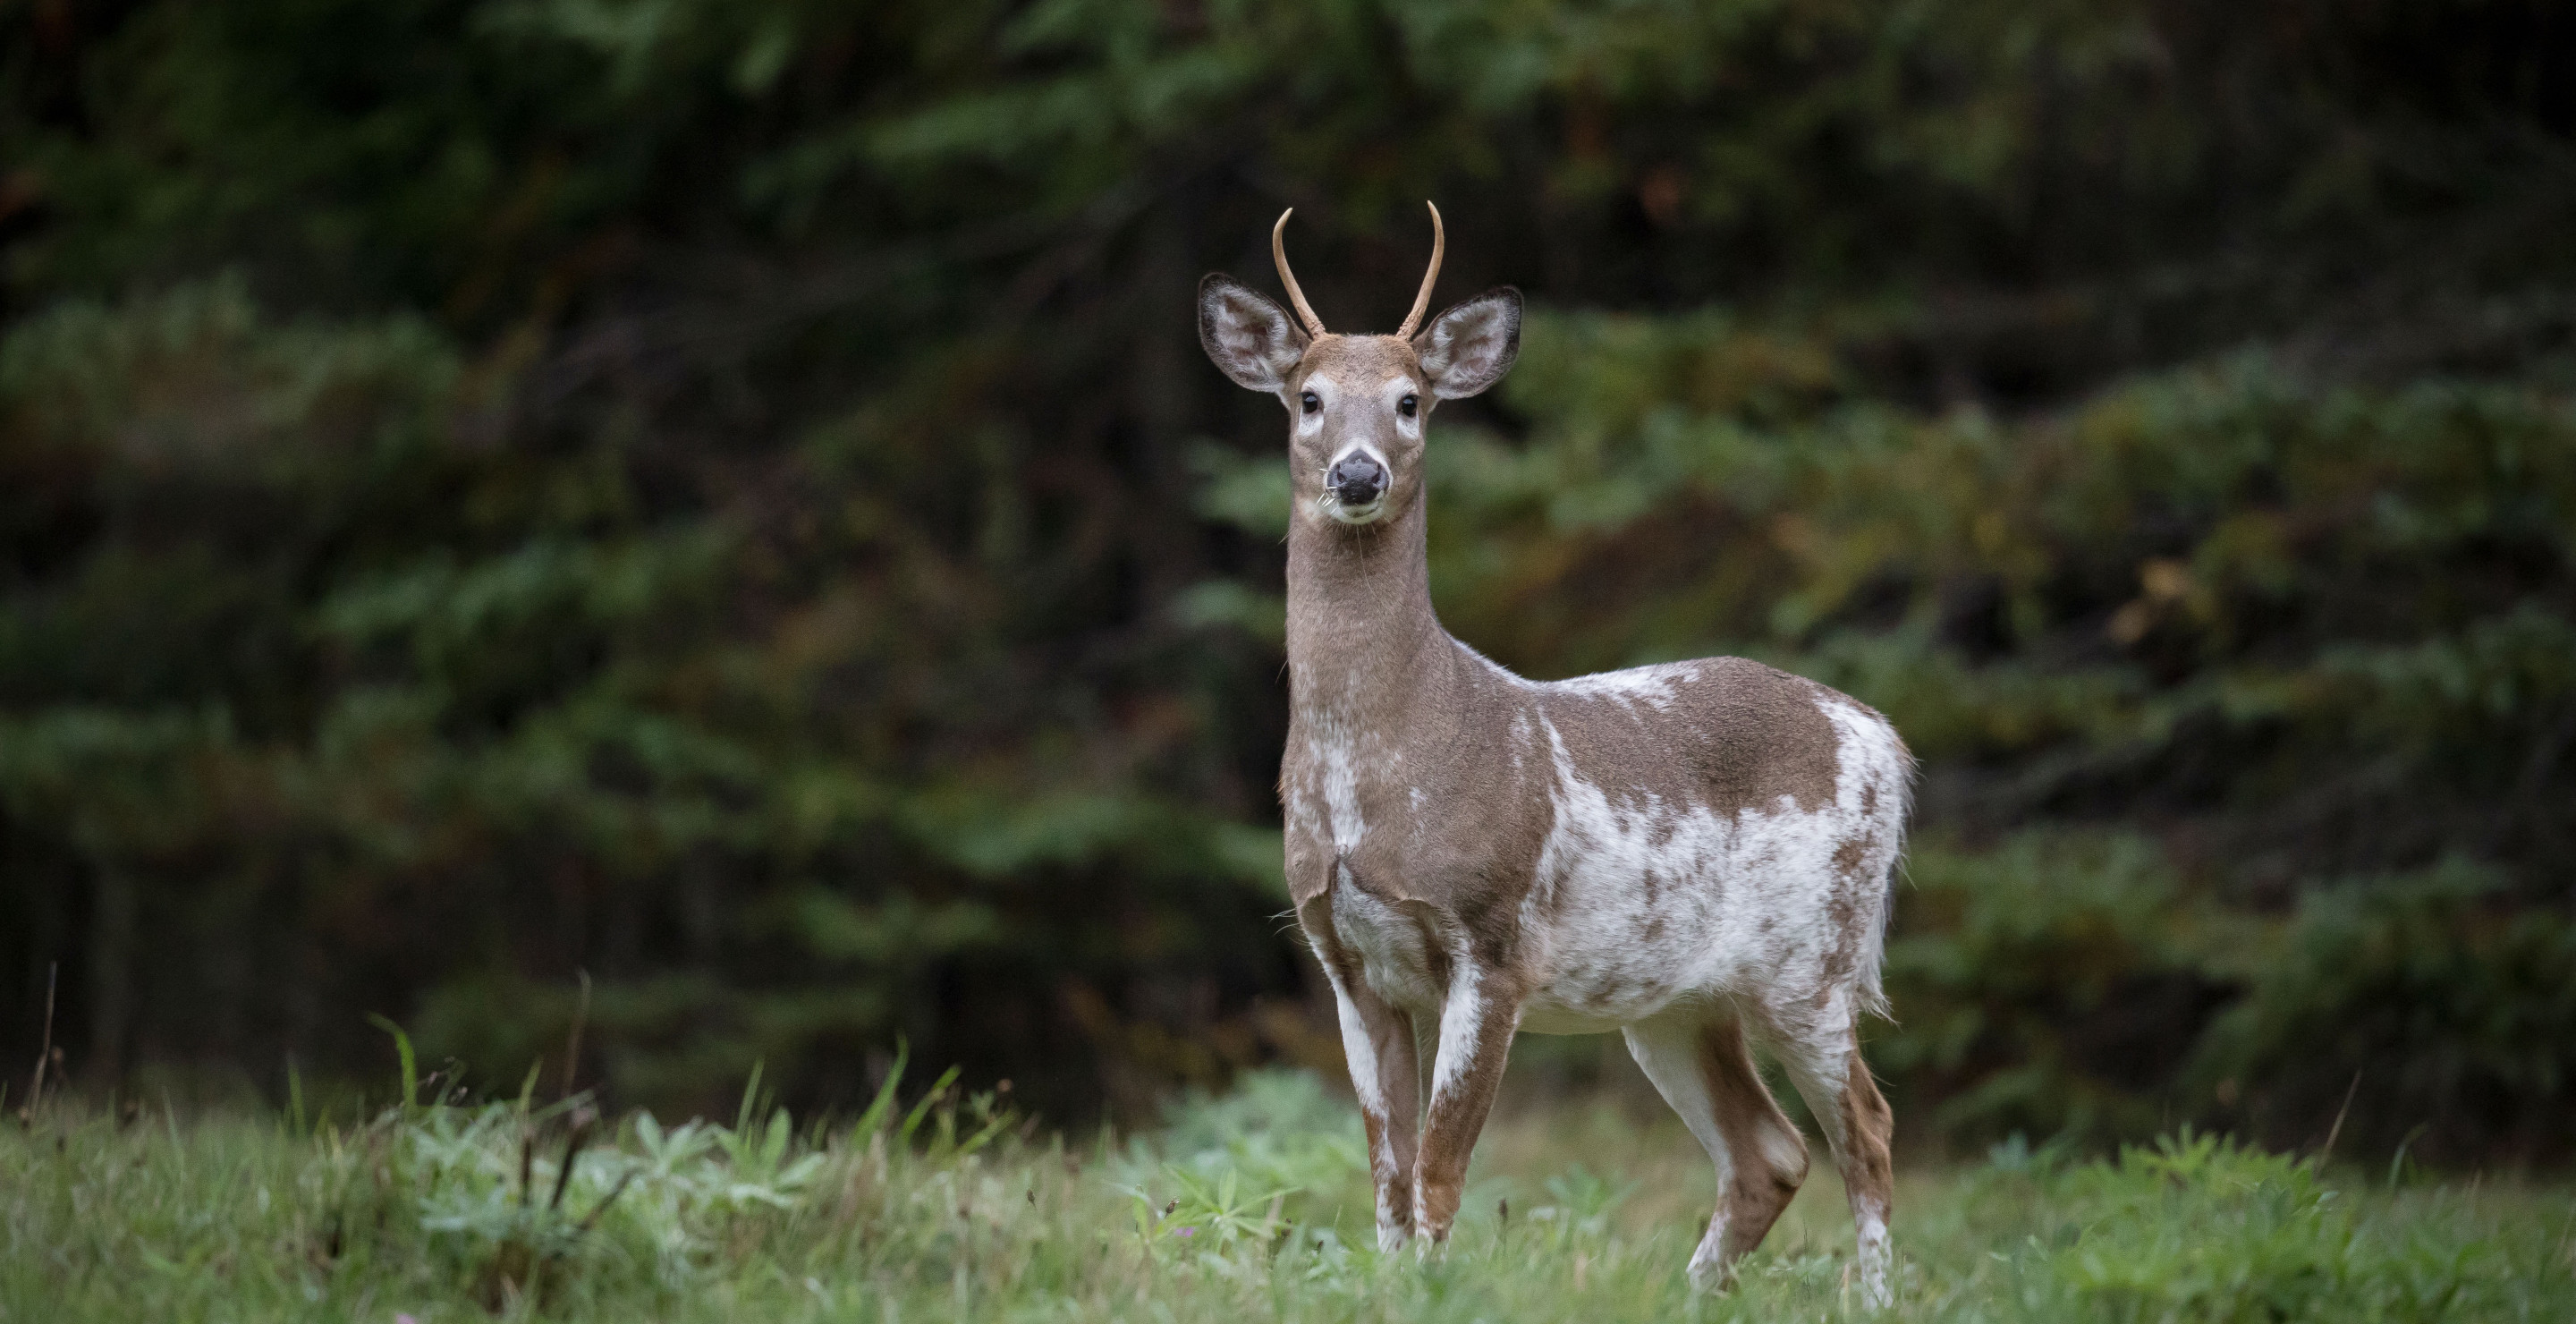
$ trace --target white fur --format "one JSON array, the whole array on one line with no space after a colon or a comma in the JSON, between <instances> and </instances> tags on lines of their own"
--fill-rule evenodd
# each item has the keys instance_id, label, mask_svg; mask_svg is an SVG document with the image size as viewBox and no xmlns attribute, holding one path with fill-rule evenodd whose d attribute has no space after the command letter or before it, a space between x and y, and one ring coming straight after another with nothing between
<instances>
[{"instance_id":1,"label":"white fur","mask_svg":"<svg viewBox=\"0 0 2576 1324\"><path fill-rule=\"evenodd\" d=\"M1375 897L1349 883L1348 869L1339 869L1330 903L1334 934L1357 961L1363 978L1371 990L1394 1006L1412 1011L1426 1011L1442 1005L1444 994L1422 945L1419 928Z\"/></svg>"},{"instance_id":2,"label":"white fur","mask_svg":"<svg viewBox=\"0 0 2576 1324\"><path fill-rule=\"evenodd\" d=\"M1303 436L1319 434L1322 429L1338 394L1337 386L1329 375L1320 372L1310 375L1302 389L1318 395L1319 408L1311 413L1304 411L1299 396L1288 393L1283 382L1279 397L1292 412L1297 434Z\"/></svg>"},{"instance_id":3,"label":"white fur","mask_svg":"<svg viewBox=\"0 0 2576 1324\"><path fill-rule=\"evenodd\" d=\"M1590 697L1623 699L1659 711L1670 708L1678 686L1697 680L1699 672L1695 663L1664 664L1590 675L1552 683L1548 687L1560 693Z\"/></svg>"},{"instance_id":4,"label":"white fur","mask_svg":"<svg viewBox=\"0 0 2576 1324\"><path fill-rule=\"evenodd\" d=\"M1338 853L1357 849L1368 828L1361 812L1358 795L1359 737L1347 723L1327 710L1315 710L1305 714L1309 756L1320 770L1331 842Z\"/></svg>"},{"instance_id":5,"label":"white fur","mask_svg":"<svg viewBox=\"0 0 2576 1324\"><path fill-rule=\"evenodd\" d=\"M1357 1006L1337 975L1330 975L1328 966L1328 977L1335 994L1340 1028L1354 1091L1363 1111L1382 1118L1387 1112L1382 1084L1378 1074L1375 1048Z\"/></svg>"},{"instance_id":6,"label":"white fur","mask_svg":"<svg viewBox=\"0 0 2576 1324\"><path fill-rule=\"evenodd\" d=\"M1553 724L1540 719L1556 773L1555 822L1542 848L1536 885L1521 910L1525 936L1544 944L1543 974L1524 1010L1524 1026L1542 1034L1596 1032L1634 1023L1686 998L1743 997L1766 1009L1809 1008L1802 1015L1768 1018L1784 1033L1848 1025L1852 1005L1874 1005L1883 924L1872 914L1850 960L1850 987L1825 988L1826 957L1845 934L1828 909L1840 881L1834 852L1858 836L1879 843L1862 865L1865 878L1884 879L1901 831L1906 775L1901 748L1883 720L1852 705L1826 699L1820 706L1838 733L1838 772L1834 802L1805 811L1788 799L1723 816L1703 806L1612 796L1578 770ZM1651 707L1670 702L1673 668L1648 668L1563 684L1568 693L1623 696Z\"/></svg>"},{"instance_id":7,"label":"white fur","mask_svg":"<svg viewBox=\"0 0 2576 1324\"><path fill-rule=\"evenodd\" d=\"M1733 1178L1733 1159L1716 1125L1714 1109L1699 1062L1695 1021L1670 1024L1647 1023L1625 1027L1624 1039L1641 1069L1703 1147L1715 1167L1717 1189L1720 1193L1716 1211L1688 1265L1688 1275L1695 1284L1708 1286L1717 1273L1730 1211L1725 1195Z\"/></svg>"},{"instance_id":8,"label":"white fur","mask_svg":"<svg viewBox=\"0 0 2576 1324\"><path fill-rule=\"evenodd\" d=\"M1447 997L1441 1013L1438 1049L1432 1087L1433 1107L1445 1096L1452 1094L1468 1069L1481 1037L1486 1010L1480 990L1481 974L1471 962L1459 959L1454 965Z\"/></svg>"},{"instance_id":9,"label":"white fur","mask_svg":"<svg viewBox=\"0 0 2576 1324\"><path fill-rule=\"evenodd\" d=\"M1891 1255L1884 1209L1869 1203L1856 1206L1857 1245L1856 1255L1864 1304L1871 1309L1883 1309L1893 1303L1889 1279Z\"/></svg>"},{"instance_id":10,"label":"white fur","mask_svg":"<svg viewBox=\"0 0 2576 1324\"><path fill-rule=\"evenodd\" d=\"M1334 455L1325 465L1325 472L1329 474L1333 467L1354 455L1361 455L1370 458L1389 473L1393 474L1393 466L1384 453L1376 447L1365 442L1360 442L1349 446Z\"/></svg>"}]
</instances>

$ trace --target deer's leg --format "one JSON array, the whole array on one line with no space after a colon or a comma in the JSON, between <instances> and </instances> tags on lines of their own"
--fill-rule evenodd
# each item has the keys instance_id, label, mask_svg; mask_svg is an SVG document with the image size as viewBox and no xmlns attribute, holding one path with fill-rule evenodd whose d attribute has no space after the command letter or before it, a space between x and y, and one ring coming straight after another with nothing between
<instances>
[{"instance_id":1,"label":"deer's leg","mask_svg":"<svg viewBox=\"0 0 2576 1324\"><path fill-rule=\"evenodd\" d=\"M1369 990L1356 968L1340 969L1339 952L1319 951L1334 994L1349 1073L1363 1116L1376 1201L1378 1242L1382 1252L1397 1249L1416 1230L1415 1177L1421 1118L1412 1020Z\"/></svg>"},{"instance_id":2,"label":"deer's leg","mask_svg":"<svg viewBox=\"0 0 2576 1324\"><path fill-rule=\"evenodd\" d=\"M1856 1027L1849 1026L1782 1047L1783 1063L1825 1131L1846 1189L1856 1228L1856 1264L1863 1301L1874 1309L1891 1304L1889 1222L1892 1198L1892 1167L1889 1145L1893 1117L1858 1049Z\"/></svg>"},{"instance_id":3,"label":"deer's leg","mask_svg":"<svg viewBox=\"0 0 2576 1324\"><path fill-rule=\"evenodd\" d=\"M1463 957L1454 961L1447 994L1440 1013L1437 1046L1414 1201L1418 1230L1435 1243L1446 1241L1453 1224L1471 1151L1488 1116L1518 1023L1521 997L1509 980Z\"/></svg>"},{"instance_id":4,"label":"deer's leg","mask_svg":"<svg viewBox=\"0 0 2576 1324\"><path fill-rule=\"evenodd\" d=\"M1434 1092L1433 1075L1437 1059L1439 1023L1437 1014L1407 1013L1413 1032L1415 1051L1417 1098L1420 1105L1427 1105ZM1421 1120L1417 1111L1416 1124Z\"/></svg>"},{"instance_id":5,"label":"deer's leg","mask_svg":"<svg viewBox=\"0 0 2576 1324\"><path fill-rule=\"evenodd\" d=\"M1687 1270L1695 1288L1720 1288L1732 1281L1735 1262L1758 1245L1797 1192L1809 1166L1805 1139L1779 1110L1753 1065L1740 1020L1731 1012L1694 1008L1625 1027L1623 1034L1640 1067L1706 1150L1716 1170L1719 1201Z\"/></svg>"}]
</instances>

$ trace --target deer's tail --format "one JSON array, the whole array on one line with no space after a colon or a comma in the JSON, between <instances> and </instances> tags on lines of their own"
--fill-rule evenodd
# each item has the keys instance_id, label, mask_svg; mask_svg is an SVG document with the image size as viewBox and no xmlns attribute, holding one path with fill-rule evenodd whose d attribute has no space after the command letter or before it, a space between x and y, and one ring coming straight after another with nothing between
<instances>
[{"instance_id":1,"label":"deer's tail","mask_svg":"<svg viewBox=\"0 0 2576 1324\"><path fill-rule=\"evenodd\" d=\"M1889 737L1894 749L1896 766L1882 784L1879 807L1887 839L1892 842L1877 876L1878 902L1860 944L1856 1006L1861 1011L1893 1020L1893 1012L1883 989L1883 967L1886 935L1892 921L1898 878L1903 869L1912 796L1918 768L1917 761L1890 728Z\"/></svg>"}]
</instances>

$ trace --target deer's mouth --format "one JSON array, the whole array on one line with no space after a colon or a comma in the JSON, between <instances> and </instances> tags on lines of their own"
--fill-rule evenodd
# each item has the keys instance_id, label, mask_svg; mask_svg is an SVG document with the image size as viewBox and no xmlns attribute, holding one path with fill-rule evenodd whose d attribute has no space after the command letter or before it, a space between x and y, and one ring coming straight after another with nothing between
<instances>
[{"instance_id":1,"label":"deer's mouth","mask_svg":"<svg viewBox=\"0 0 2576 1324\"><path fill-rule=\"evenodd\" d=\"M1383 494L1363 504L1348 503L1328 490L1317 500L1317 510L1326 517L1340 524L1358 526L1374 523L1385 513L1388 503Z\"/></svg>"}]
</instances>

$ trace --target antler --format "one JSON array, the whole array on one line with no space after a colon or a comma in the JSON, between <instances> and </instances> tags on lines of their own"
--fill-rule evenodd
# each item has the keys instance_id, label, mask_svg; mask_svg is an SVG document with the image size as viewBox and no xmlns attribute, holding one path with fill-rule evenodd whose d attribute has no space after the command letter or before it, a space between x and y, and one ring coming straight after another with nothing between
<instances>
[{"instance_id":1,"label":"antler","mask_svg":"<svg viewBox=\"0 0 2576 1324\"><path fill-rule=\"evenodd\" d=\"M1434 226L1435 241L1427 272L1411 309L1394 335L1400 339L1411 338L1427 307L1441 266L1445 248L1445 233L1440 214L1435 205L1426 200Z\"/></svg>"},{"instance_id":2,"label":"antler","mask_svg":"<svg viewBox=\"0 0 2576 1324\"><path fill-rule=\"evenodd\" d=\"M1273 249L1274 261L1279 275L1296 311L1312 336L1319 338L1327 334L1324 326L1313 311L1291 271L1284 250L1283 230L1294 211L1290 208L1282 214L1274 226L1273 237Z\"/></svg>"}]
</instances>

